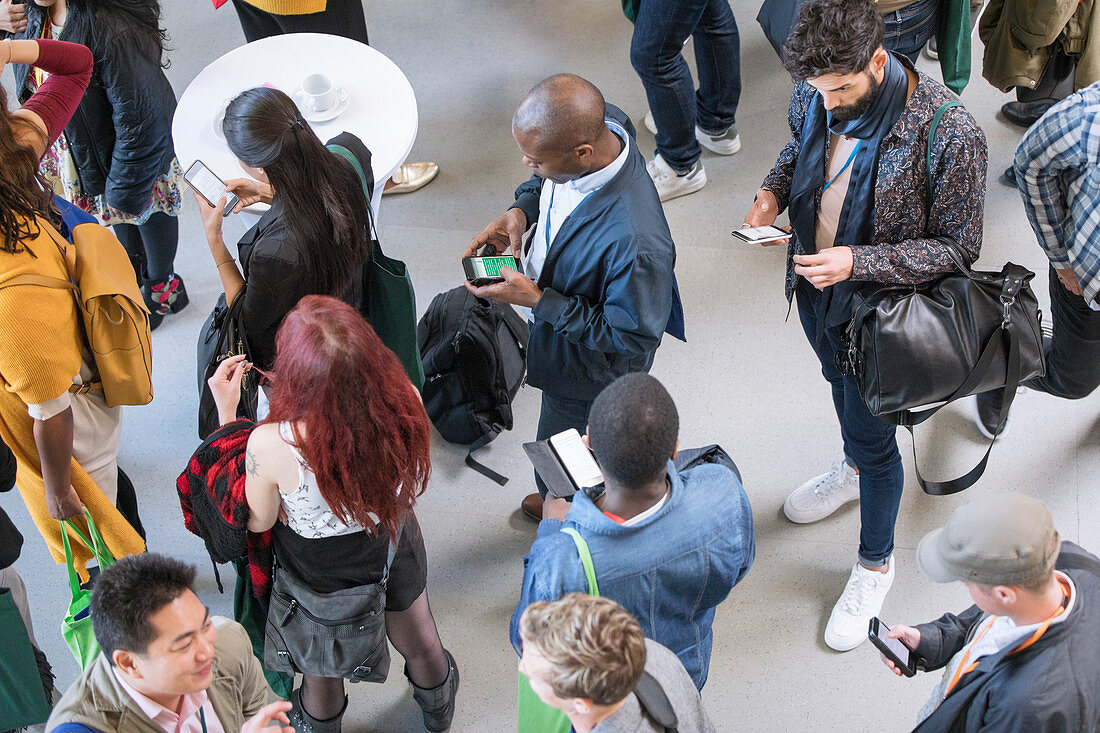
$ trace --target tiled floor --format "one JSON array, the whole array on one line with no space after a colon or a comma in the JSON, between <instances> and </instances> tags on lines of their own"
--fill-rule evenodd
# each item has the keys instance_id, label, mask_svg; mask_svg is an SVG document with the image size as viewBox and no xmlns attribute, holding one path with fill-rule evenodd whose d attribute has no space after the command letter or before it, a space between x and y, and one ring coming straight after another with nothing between
<instances>
[{"instance_id":1,"label":"tiled floor","mask_svg":"<svg viewBox=\"0 0 1100 733\"><path fill-rule=\"evenodd\" d=\"M755 567L717 612L713 661L703 697L719 731L906 731L935 683L931 675L902 680L887 672L867 644L845 655L829 651L821 640L825 620L854 560L859 522L855 505L814 526L794 526L780 515L787 492L835 460L841 449L829 393L795 319L788 319L782 292L782 251L735 244L729 237L788 135L785 116L792 84L754 21L758 0L732 0L741 27L744 91L737 121L745 147L733 158L703 157L710 181L702 192L665 204L678 252L677 272L687 313L688 343L665 342L652 369L679 403L683 446L720 442L739 461L755 512L758 548ZM436 181L419 193L384 200L380 223L387 252L408 261L423 309L434 294L460 283L459 253L474 234L506 207L525 172L510 133L511 111L529 87L552 72L569 71L586 76L639 123L646 108L643 90L627 59L631 27L613 0L438 2L367 0L372 43L404 69L418 96L421 129L410 159L436 159L443 169ZM483 460L513 478L503 489L465 468L462 449L435 439L433 480L417 508L432 560L429 592L443 638L463 669L454 731L506 731L513 727L516 661L506 634L534 526L517 515L519 499L531 489L530 471L519 445L534 435L538 406L537 390L525 388L516 400L516 428L492 443ZM195 445L195 337L220 288L192 206L185 212L177 268L187 281L193 306L168 321L154 336L156 401L126 412L120 461L137 483L151 550L182 556L200 567L200 595L216 613L231 614L231 595L218 595L201 542L184 530L173 483ZM989 471L971 495L1018 489L1045 498L1064 537L1100 550L1100 394L1074 403L1028 392L1018 400L1012 430L995 449ZM1007 99L981 79L979 49L975 50L975 79L962 97L988 135L991 171L982 264L993 268L1009 258L1042 273L1046 263L1026 223L1017 193L994 181L1010 160L1021 131L996 118L996 109ZM887 622L921 622L968 604L962 587L933 585L918 574L912 552L923 533L940 525L965 497L937 498L922 495L913 478L909 436L898 435L907 466L907 486L897 530L897 579L882 614ZM165 20L174 49L168 74L179 93L205 64L243 41L233 10L194 0L165 0ZM0 501L28 532L20 568L29 586L38 632L64 686L78 672L56 629L67 603L64 571L50 562L15 494ZM418 731L419 714L396 660L388 684L352 686L346 731ZM944 478L981 454L982 444L964 403L921 430L917 441L926 475ZM654 138L638 123L640 146L649 155ZM1034 281L1045 302L1046 277ZM231 221L226 239L242 231ZM303 75L314 70L303 58Z\"/></svg>"}]
</instances>

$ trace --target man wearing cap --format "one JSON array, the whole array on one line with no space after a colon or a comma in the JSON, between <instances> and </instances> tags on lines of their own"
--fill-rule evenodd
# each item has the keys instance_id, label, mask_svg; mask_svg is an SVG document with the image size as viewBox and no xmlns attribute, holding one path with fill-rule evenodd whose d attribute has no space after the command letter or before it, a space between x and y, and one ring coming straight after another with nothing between
<instances>
[{"instance_id":1,"label":"man wearing cap","mask_svg":"<svg viewBox=\"0 0 1100 733\"><path fill-rule=\"evenodd\" d=\"M915 650L918 670L943 670L943 678L919 715L916 731L1097 731L1100 724L1100 560L1070 542L1060 542L1047 508L1038 500L1015 492L981 498L956 510L944 527L928 534L918 546L917 559L921 571L934 582L962 581L975 603L971 608L916 627L894 625L889 634ZM887 666L901 674L884 656Z\"/></svg>"}]
</instances>

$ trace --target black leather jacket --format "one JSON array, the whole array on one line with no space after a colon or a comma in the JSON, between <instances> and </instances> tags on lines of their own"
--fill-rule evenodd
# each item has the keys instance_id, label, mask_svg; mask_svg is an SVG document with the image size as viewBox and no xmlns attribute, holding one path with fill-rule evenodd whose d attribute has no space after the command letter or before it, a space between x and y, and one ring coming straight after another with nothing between
<instances>
[{"instance_id":1,"label":"black leather jacket","mask_svg":"<svg viewBox=\"0 0 1100 733\"><path fill-rule=\"evenodd\" d=\"M94 55L93 77L78 108L64 132L76 165L82 191L89 196L105 195L108 205L131 214L138 214L149 206L154 181L168 171L175 154L171 136L171 124L176 105L175 95L162 68L155 63L160 50L147 48L150 42L145 36L131 31L124 25L105 22L97 24L90 38L72 38L72 24L67 24L59 39L85 44ZM35 39L41 36L45 10L28 1L26 30L14 37ZM27 84L30 66L13 65L19 99L24 102L31 94Z\"/></svg>"}]
</instances>

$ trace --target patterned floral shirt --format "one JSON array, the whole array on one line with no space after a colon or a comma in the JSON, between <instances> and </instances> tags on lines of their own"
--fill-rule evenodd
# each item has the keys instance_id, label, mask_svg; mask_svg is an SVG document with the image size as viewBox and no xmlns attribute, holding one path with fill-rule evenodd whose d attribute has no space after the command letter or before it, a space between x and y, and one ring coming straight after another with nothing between
<instances>
[{"instance_id":1,"label":"patterned floral shirt","mask_svg":"<svg viewBox=\"0 0 1100 733\"><path fill-rule=\"evenodd\" d=\"M926 282L955 268L944 246L934 237L951 236L974 260L978 257L983 234L983 214L986 185L987 149L984 133L970 114L961 107L950 108L942 115L931 150L933 205L928 207L928 133L933 115L940 105L957 98L943 86L918 71L919 82L896 123L881 143L877 170L873 231L870 243L848 243L853 252L853 281L912 284ZM795 87L787 117L793 136L780 153L776 164L761 186L775 194L782 212L788 205L795 165L800 152L803 121L817 90L802 81ZM803 243L793 236L788 247L786 293L789 300L797 282L790 256L815 252L814 241ZM908 69L913 70L912 65L903 59ZM816 200L820 207L820 190Z\"/></svg>"}]
</instances>

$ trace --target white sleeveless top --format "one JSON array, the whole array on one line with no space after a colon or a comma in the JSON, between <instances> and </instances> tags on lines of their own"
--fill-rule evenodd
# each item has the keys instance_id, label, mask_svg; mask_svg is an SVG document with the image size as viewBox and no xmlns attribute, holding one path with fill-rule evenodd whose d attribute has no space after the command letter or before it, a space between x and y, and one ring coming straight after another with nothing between
<instances>
[{"instance_id":1,"label":"white sleeveless top","mask_svg":"<svg viewBox=\"0 0 1100 733\"><path fill-rule=\"evenodd\" d=\"M282 438L293 451L298 467L299 481L298 488L288 493L281 493L282 505L288 518L289 527L300 536L310 539L339 536L363 531L364 527L356 522L348 524L331 510L330 506L317 487L316 478L295 443L292 427L288 422L279 423L279 431ZM377 518L371 513L371 519L377 522Z\"/></svg>"}]
</instances>

